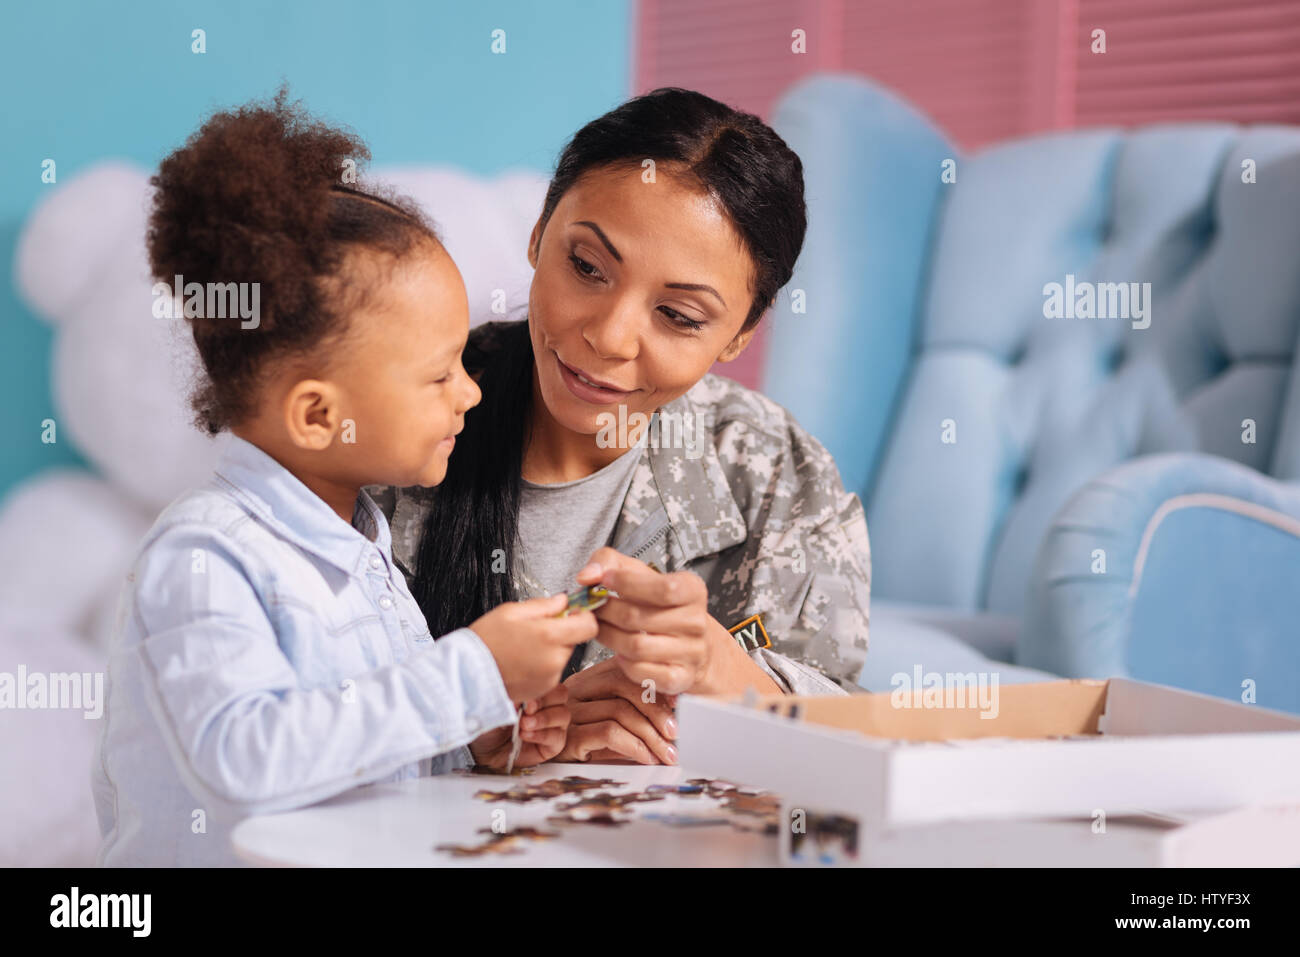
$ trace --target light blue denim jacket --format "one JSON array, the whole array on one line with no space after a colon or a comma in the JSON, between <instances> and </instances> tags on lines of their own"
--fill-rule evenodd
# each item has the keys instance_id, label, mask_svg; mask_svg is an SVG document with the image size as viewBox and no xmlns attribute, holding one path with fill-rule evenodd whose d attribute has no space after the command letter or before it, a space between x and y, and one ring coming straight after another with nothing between
<instances>
[{"instance_id":1,"label":"light blue denim jacket","mask_svg":"<svg viewBox=\"0 0 1300 957\"><path fill-rule=\"evenodd\" d=\"M470 763L467 743L490 728L512 723L516 716L493 658L476 633L465 627L434 641L401 573L394 569L388 523L368 494L361 492L351 526L269 455L234 435L209 484L182 496L163 512L146 537L123 591L109 662L105 716L91 778L102 837L99 865L238 865L230 845L230 829L243 817L306 806L358 786L440 772Z\"/></svg>"}]
</instances>

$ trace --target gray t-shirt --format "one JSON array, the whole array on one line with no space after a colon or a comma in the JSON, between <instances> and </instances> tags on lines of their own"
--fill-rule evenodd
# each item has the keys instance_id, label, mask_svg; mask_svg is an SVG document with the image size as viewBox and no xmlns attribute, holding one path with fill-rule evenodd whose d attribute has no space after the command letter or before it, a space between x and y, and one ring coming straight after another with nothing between
<instances>
[{"instance_id":1,"label":"gray t-shirt","mask_svg":"<svg viewBox=\"0 0 1300 957\"><path fill-rule=\"evenodd\" d=\"M614 529L643 449L637 446L591 475L570 482L542 485L524 480L518 521L520 581L527 589L529 598L571 590L576 585L575 576L588 562L595 551L611 542Z\"/></svg>"}]
</instances>

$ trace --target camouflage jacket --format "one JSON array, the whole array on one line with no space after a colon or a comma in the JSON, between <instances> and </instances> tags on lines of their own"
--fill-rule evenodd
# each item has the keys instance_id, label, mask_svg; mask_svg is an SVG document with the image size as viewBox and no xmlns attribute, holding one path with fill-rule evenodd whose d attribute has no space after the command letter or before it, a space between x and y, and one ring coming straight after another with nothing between
<instances>
[{"instance_id":1,"label":"camouflage jacket","mask_svg":"<svg viewBox=\"0 0 1300 957\"><path fill-rule=\"evenodd\" d=\"M870 555L864 511L857 495L846 492L832 457L783 407L729 379L709 374L678 399L660 409L646 434L634 474L613 533L612 548L668 571L689 570L703 577L709 588L709 612L720 622L761 644L764 631L771 646L748 648L751 658L789 694L829 694L854 690L868 648ZM405 569L413 569L426 514L420 496L394 488L375 495L392 525L393 554ZM609 653L592 641L583 660L584 668ZM515 582L520 596L533 597L530 582L516 569Z\"/></svg>"}]
</instances>

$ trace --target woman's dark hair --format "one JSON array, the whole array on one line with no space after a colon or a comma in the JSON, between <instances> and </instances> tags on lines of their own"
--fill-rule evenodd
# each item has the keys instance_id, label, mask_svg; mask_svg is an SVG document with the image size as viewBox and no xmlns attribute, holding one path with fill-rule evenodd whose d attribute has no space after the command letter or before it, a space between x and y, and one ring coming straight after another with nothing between
<instances>
[{"instance_id":1,"label":"woman's dark hair","mask_svg":"<svg viewBox=\"0 0 1300 957\"><path fill-rule=\"evenodd\" d=\"M344 183L371 154L355 133L316 121L282 88L270 104L255 103L212 115L184 145L164 159L151 182L155 190L146 241L152 272L163 283L201 284L258 283L258 320L245 326L238 318L187 315L204 371L191 396L198 426L214 435L248 416L259 379L269 359L310 353L347 332L346 316L362 305L373 284L343 280L339 275L346 254L359 246L379 251L396 260L423 239L439 243L435 229L411 201Z\"/></svg>"},{"instance_id":2,"label":"woman's dark hair","mask_svg":"<svg viewBox=\"0 0 1300 957\"><path fill-rule=\"evenodd\" d=\"M806 232L806 212L801 160L762 120L699 93L677 88L662 88L630 100L582 127L562 150L540 216L543 230L564 194L587 172L610 167L640 168L645 159L654 159L662 175L689 176L721 203L754 262L752 302L742 329L752 329L790 278ZM513 583L523 458L532 403L533 356L526 322L502 324L480 336L483 354L467 349L465 365L472 374L479 367L482 403L470 411L443 484L428 493L431 501L418 552L413 591L435 636L468 624L500 603L517 599Z\"/></svg>"}]
</instances>

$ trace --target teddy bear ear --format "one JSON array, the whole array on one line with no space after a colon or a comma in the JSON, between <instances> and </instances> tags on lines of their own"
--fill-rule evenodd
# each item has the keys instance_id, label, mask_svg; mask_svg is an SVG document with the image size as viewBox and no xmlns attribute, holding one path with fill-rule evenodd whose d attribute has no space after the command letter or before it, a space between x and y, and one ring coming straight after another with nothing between
<instances>
[{"instance_id":1,"label":"teddy bear ear","mask_svg":"<svg viewBox=\"0 0 1300 957\"><path fill-rule=\"evenodd\" d=\"M416 201L436 223L447 250L456 263L466 285L472 326L493 319L517 318L518 310L526 308L532 272L526 254L528 237L542 207L548 180L534 173L522 172L488 179L450 167L419 166L415 167L387 167L375 171L374 178Z\"/></svg>"},{"instance_id":2,"label":"teddy bear ear","mask_svg":"<svg viewBox=\"0 0 1300 957\"><path fill-rule=\"evenodd\" d=\"M148 174L138 167L118 160L98 163L61 184L54 186L29 216L20 233L15 256L15 282L20 295L39 315L51 322L61 322L100 287L114 268L120 268L123 255L139 257L143 251L150 193Z\"/></svg>"}]
</instances>

